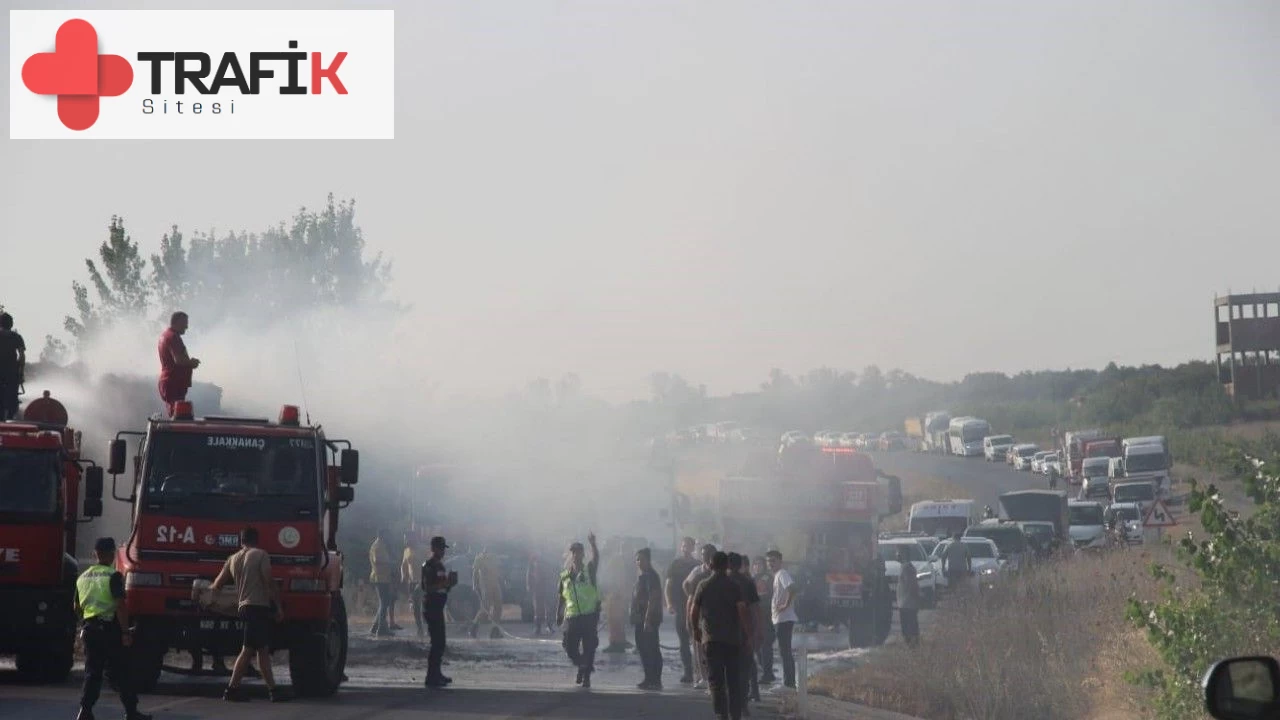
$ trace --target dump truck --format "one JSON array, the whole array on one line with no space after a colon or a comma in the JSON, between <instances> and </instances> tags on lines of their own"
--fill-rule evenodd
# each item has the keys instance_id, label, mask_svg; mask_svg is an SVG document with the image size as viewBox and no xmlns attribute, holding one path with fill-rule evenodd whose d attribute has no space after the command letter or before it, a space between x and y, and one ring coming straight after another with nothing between
<instances>
[{"instance_id":1,"label":"dump truck","mask_svg":"<svg viewBox=\"0 0 1280 720\"><path fill-rule=\"evenodd\" d=\"M755 556L774 548L780 550L801 591L796 608L802 623L846 626L850 647L863 647L884 643L889 631L893 599L877 545L881 519L902 510L901 484L898 478L879 474L868 455L849 448L817 448L798 444L780 455L774 466L748 465L749 473L722 473L718 475L706 469L686 475L676 472L676 520L680 533L710 540L718 545Z\"/></svg>"},{"instance_id":2,"label":"dump truck","mask_svg":"<svg viewBox=\"0 0 1280 720\"><path fill-rule=\"evenodd\" d=\"M233 657L241 645L241 621L198 603L199 589L215 578L227 558L239 548L239 531L250 525L259 531L261 548L271 556L272 572L282 598L284 621L272 625L269 648L289 650L289 670L295 692L305 697L334 694L343 680L348 644L346 609L341 595L344 559L337 542L339 512L353 501L360 457L349 441L328 438L321 426L302 422L297 405L283 405L275 423L263 418L212 416L195 418L191 402L178 402L172 418L151 417L145 431L119 432L109 448L113 498L132 505L132 524L127 542L120 545L115 567L125 576L127 609L138 630L131 654L134 680L139 692L153 692L162 670L184 672L162 664L169 649L198 653L207 648ZM122 495L119 486L126 467L129 437L137 439L132 478Z\"/></svg>"},{"instance_id":3,"label":"dump truck","mask_svg":"<svg viewBox=\"0 0 1280 720\"><path fill-rule=\"evenodd\" d=\"M102 514L103 469L81 455L81 433L68 425L67 409L47 392L26 406L21 420L0 423L0 654L15 654L18 672L33 680L58 683L65 680L72 669L77 620L72 606L79 569L76 557L77 525Z\"/></svg>"}]
</instances>

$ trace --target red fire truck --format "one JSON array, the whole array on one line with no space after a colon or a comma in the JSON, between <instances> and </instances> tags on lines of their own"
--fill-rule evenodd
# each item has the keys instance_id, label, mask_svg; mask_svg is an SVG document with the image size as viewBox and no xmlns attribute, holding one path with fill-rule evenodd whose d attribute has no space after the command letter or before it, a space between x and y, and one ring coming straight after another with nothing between
<instances>
[{"instance_id":1,"label":"red fire truck","mask_svg":"<svg viewBox=\"0 0 1280 720\"><path fill-rule=\"evenodd\" d=\"M863 647L883 643L889 634L893 599L878 548L880 520L901 510L901 488L899 479L879 474L868 455L849 448L818 448L797 445L782 454L776 466L769 470L757 464L753 473L721 477L715 487L713 528L701 528L701 537L718 536L724 546L757 554L770 547L779 549L801 589L797 611L802 622L847 626L850 647ZM698 492L696 487L677 485L677 492L687 495Z\"/></svg>"},{"instance_id":2,"label":"red fire truck","mask_svg":"<svg viewBox=\"0 0 1280 720\"><path fill-rule=\"evenodd\" d=\"M77 523L102 515L103 469L80 457L81 433L69 427L66 408L47 392L26 406L22 420L0 423L0 653L16 655L19 672L40 681L60 682L66 679L72 667L77 622L73 612L73 598L78 569L75 555ZM83 506L85 520L79 519L81 474L85 479Z\"/></svg>"},{"instance_id":3,"label":"red fire truck","mask_svg":"<svg viewBox=\"0 0 1280 720\"><path fill-rule=\"evenodd\" d=\"M338 513L353 500L360 456L348 441L328 439L320 426L300 422L298 406L283 405L277 422L255 418L194 417L191 402L179 402L171 419L151 418L145 432L122 432L111 442L109 471L113 477L112 496L133 506L131 535L118 552L117 567L125 576L128 609L138 628L132 655L135 681L143 693L153 691L162 669L165 654L172 648L199 653L203 648L233 656L240 648L240 621L203 610L193 598L193 582L213 579L239 544L238 532L250 525L259 531L261 547L271 555L274 578L282 594L284 621L272 625L271 650L288 649L293 689L302 696L322 696L334 693L343 680L348 644L346 609L342 598L343 556L337 545ZM119 476L125 471L128 435L140 438L133 461L134 480L127 495L118 494Z\"/></svg>"}]
</instances>

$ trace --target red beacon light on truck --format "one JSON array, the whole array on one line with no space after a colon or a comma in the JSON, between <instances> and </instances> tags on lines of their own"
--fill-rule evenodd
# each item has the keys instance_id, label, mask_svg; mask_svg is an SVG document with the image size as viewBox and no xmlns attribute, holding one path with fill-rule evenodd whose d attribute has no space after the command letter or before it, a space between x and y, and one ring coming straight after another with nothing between
<instances>
[{"instance_id":1,"label":"red beacon light on truck","mask_svg":"<svg viewBox=\"0 0 1280 720\"><path fill-rule=\"evenodd\" d=\"M300 422L300 415L298 406L290 405L284 405L281 409L279 416L278 424L284 426L299 426Z\"/></svg>"},{"instance_id":2,"label":"red beacon light on truck","mask_svg":"<svg viewBox=\"0 0 1280 720\"><path fill-rule=\"evenodd\" d=\"M192 420L194 416L193 406L191 402L186 400L182 400L175 403L172 419L177 420Z\"/></svg>"}]
</instances>

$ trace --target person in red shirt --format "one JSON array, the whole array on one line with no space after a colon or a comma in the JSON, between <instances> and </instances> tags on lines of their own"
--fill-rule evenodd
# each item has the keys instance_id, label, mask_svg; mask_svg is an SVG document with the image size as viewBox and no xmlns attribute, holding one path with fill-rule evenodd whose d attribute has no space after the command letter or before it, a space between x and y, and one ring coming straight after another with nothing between
<instances>
[{"instance_id":1,"label":"person in red shirt","mask_svg":"<svg viewBox=\"0 0 1280 720\"><path fill-rule=\"evenodd\" d=\"M182 338L188 326L188 317L185 312L179 311L172 314L169 328L161 334L158 344L158 352L161 366L158 387L161 399L165 402L168 413L172 416L177 402L186 399L186 394L192 383L193 370L200 366L200 361L189 356Z\"/></svg>"}]
</instances>

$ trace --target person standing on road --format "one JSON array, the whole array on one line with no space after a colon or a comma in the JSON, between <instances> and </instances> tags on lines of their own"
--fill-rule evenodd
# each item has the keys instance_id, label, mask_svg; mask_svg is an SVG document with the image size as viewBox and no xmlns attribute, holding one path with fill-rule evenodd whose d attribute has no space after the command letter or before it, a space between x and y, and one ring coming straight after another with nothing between
<instances>
[{"instance_id":1,"label":"person standing on road","mask_svg":"<svg viewBox=\"0 0 1280 720\"><path fill-rule=\"evenodd\" d=\"M394 635L389 623L389 614L393 596L392 581L395 573L389 543L386 537L386 531L380 529L370 547L369 553L370 571L370 582L375 589L378 600L378 606L374 621L369 631L372 636L379 637Z\"/></svg>"},{"instance_id":2,"label":"person standing on road","mask_svg":"<svg viewBox=\"0 0 1280 720\"><path fill-rule=\"evenodd\" d=\"M744 596L747 612L743 635L742 652L740 653L741 673L737 690L742 699L743 715L750 715L747 700L752 697L758 702L760 698L754 658L755 649L758 645L760 631L756 621L760 603L760 597L750 576L744 569L745 557L732 551L728 556L728 576L739 584Z\"/></svg>"},{"instance_id":3,"label":"person standing on road","mask_svg":"<svg viewBox=\"0 0 1280 720\"><path fill-rule=\"evenodd\" d=\"M414 532L405 534L405 547L403 551L400 572L401 584L409 601L410 607L413 614L418 638L424 638L423 596L420 569L425 559L420 549L421 536Z\"/></svg>"},{"instance_id":4,"label":"person standing on road","mask_svg":"<svg viewBox=\"0 0 1280 720\"><path fill-rule=\"evenodd\" d=\"M705 544L701 549L702 563L694 568L682 583L682 588L688 600L685 609L686 616L692 617L691 606L693 595L700 583L708 578L713 574L712 561L717 550L713 544ZM701 645L694 643L693 648L694 652L696 681L694 687L700 689L706 687L706 659Z\"/></svg>"},{"instance_id":5,"label":"person standing on road","mask_svg":"<svg viewBox=\"0 0 1280 720\"><path fill-rule=\"evenodd\" d=\"M472 621L469 631L470 638L477 638L482 617L492 623L490 639L502 638L501 624L503 608L503 600L500 575L497 561L493 554L489 554L486 547L473 560L472 585L479 595L480 607Z\"/></svg>"},{"instance_id":6,"label":"person standing on road","mask_svg":"<svg viewBox=\"0 0 1280 720\"><path fill-rule=\"evenodd\" d=\"M761 629L761 636L757 656L757 661L760 672L759 683L770 684L776 682L773 667L773 645L775 638L775 631L771 618L773 575L769 572L766 559L761 556L753 561L752 568L756 589L760 597L759 612L758 617Z\"/></svg>"},{"instance_id":7,"label":"person standing on road","mask_svg":"<svg viewBox=\"0 0 1280 720\"><path fill-rule=\"evenodd\" d=\"M716 552L712 559L712 575L700 582L690 602L690 622L695 640L703 649L707 665L707 677L712 696L714 711L719 719L741 720L743 712L742 696L738 690L740 686L744 632L748 625L746 601L740 584L728 576L728 556L723 552Z\"/></svg>"},{"instance_id":8,"label":"person standing on road","mask_svg":"<svg viewBox=\"0 0 1280 720\"><path fill-rule=\"evenodd\" d=\"M584 549L581 542L573 542L570 546L567 567L561 572L558 583L557 625L564 627L563 645L567 655L577 668L576 684L590 689L590 677L594 669L594 656L599 643L598 631L601 603L597 577L599 562L599 552L594 533L588 533L588 542L591 548L591 560L584 562Z\"/></svg>"},{"instance_id":9,"label":"person standing on road","mask_svg":"<svg viewBox=\"0 0 1280 720\"><path fill-rule=\"evenodd\" d=\"M126 720L151 720L151 716L138 711L138 697L132 689L132 681L126 656L127 649L132 646L133 634L124 602L125 590L123 576L113 567L116 544L112 538L102 537L95 542L94 549L97 562L78 577L74 599L74 611L84 620L81 632L85 655L85 673L78 720L94 720L92 710L99 697L105 670L118 690L126 713Z\"/></svg>"},{"instance_id":10,"label":"person standing on road","mask_svg":"<svg viewBox=\"0 0 1280 720\"><path fill-rule=\"evenodd\" d=\"M792 641L795 625L799 619L795 609L796 591L794 579L784 567L782 553L775 549L766 554L769 569L773 574L774 579L771 610L771 619L776 631L779 652L783 666L783 678L785 687L794 689L796 681L794 656L792 650Z\"/></svg>"},{"instance_id":11,"label":"person standing on road","mask_svg":"<svg viewBox=\"0 0 1280 720\"><path fill-rule=\"evenodd\" d=\"M948 578L948 588L953 591L962 590L966 581L971 574L971 559L959 532L955 532L951 542L943 552L943 574Z\"/></svg>"},{"instance_id":12,"label":"person standing on road","mask_svg":"<svg viewBox=\"0 0 1280 720\"><path fill-rule=\"evenodd\" d=\"M650 548L645 547L638 550L635 555L635 562L638 572L631 603L630 617L635 633L635 642L644 670L644 680L637 686L643 690L662 690L661 678L663 662L659 640L659 630L663 612L663 597L662 580L653 568Z\"/></svg>"},{"instance_id":13,"label":"person standing on road","mask_svg":"<svg viewBox=\"0 0 1280 720\"><path fill-rule=\"evenodd\" d=\"M283 621L283 611L279 590L271 575L271 563L269 555L259 547L259 534L256 528L246 527L240 533L241 548L227 559L222 569L211 585L212 597L229 581L234 582L238 594L237 611L243 625L243 639L242 648L232 668L232 674L224 694L224 700L244 702L248 699L241 691L241 681L256 653L260 673L267 687L269 699L273 702L284 700L276 688L273 676L269 643L272 616L277 623Z\"/></svg>"},{"instance_id":14,"label":"person standing on road","mask_svg":"<svg viewBox=\"0 0 1280 720\"><path fill-rule=\"evenodd\" d=\"M446 644L446 633L445 612L449 590L458 584L457 573L448 571L443 563L444 551L450 547L443 536L435 536L430 539L430 556L423 565L421 571L421 588L423 593L424 617L430 642L428 658L428 668L424 683L427 688L442 688L453 682L451 678L443 675L441 667Z\"/></svg>"},{"instance_id":15,"label":"person standing on road","mask_svg":"<svg viewBox=\"0 0 1280 720\"><path fill-rule=\"evenodd\" d=\"M18 391L23 382L25 370L25 343L23 337L13 330L14 321L12 315L6 312L0 312L0 422L18 418Z\"/></svg>"},{"instance_id":16,"label":"person standing on road","mask_svg":"<svg viewBox=\"0 0 1280 720\"><path fill-rule=\"evenodd\" d=\"M911 554L906 546L898 549L898 560L901 568L896 590L899 609L900 626L904 641L909 646L916 646L919 641L918 611L920 604L920 589L915 566L911 559Z\"/></svg>"},{"instance_id":17,"label":"person standing on road","mask_svg":"<svg viewBox=\"0 0 1280 720\"><path fill-rule=\"evenodd\" d=\"M683 582L700 563L693 555L696 543L693 537L684 537L680 543L679 554L670 564L667 570L665 582L665 595L667 612L674 616L683 673L679 681L682 685L694 683L692 653L690 647L690 629L687 622L688 595L684 591Z\"/></svg>"},{"instance_id":18,"label":"person standing on road","mask_svg":"<svg viewBox=\"0 0 1280 720\"><path fill-rule=\"evenodd\" d=\"M535 624L534 635L539 636L543 634L544 629L552 633L554 617L551 609L554 605L555 592L554 587L553 575L539 553L531 554L526 574L526 590L531 600Z\"/></svg>"},{"instance_id":19,"label":"person standing on road","mask_svg":"<svg viewBox=\"0 0 1280 720\"><path fill-rule=\"evenodd\" d=\"M169 416L173 416L177 402L186 399L187 392L192 384L193 370L200 366L200 360L189 356L182 337L188 328L189 320L186 312L178 311L171 315L170 326L162 333L158 342L158 351L161 369L158 384L159 395L166 406Z\"/></svg>"}]
</instances>

